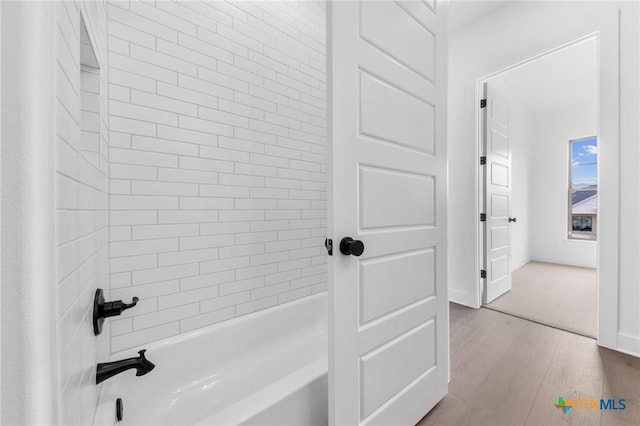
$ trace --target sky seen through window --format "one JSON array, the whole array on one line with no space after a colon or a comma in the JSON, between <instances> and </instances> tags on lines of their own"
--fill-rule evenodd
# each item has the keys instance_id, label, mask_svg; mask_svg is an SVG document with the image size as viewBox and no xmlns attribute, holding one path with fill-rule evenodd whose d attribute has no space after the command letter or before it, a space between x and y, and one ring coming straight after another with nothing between
<instances>
[{"instance_id":1,"label":"sky seen through window","mask_svg":"<svg viewBox=\"0 0 640 426\"><path fill-rule=\"evenodd\" d=\"M596 137L573 142L571 145L571 163L572 169L571 173L572 181L572 187L575 189L585 188L593 185L597 185L597 154L598 150Z\"/></svg>"}]
</instances>

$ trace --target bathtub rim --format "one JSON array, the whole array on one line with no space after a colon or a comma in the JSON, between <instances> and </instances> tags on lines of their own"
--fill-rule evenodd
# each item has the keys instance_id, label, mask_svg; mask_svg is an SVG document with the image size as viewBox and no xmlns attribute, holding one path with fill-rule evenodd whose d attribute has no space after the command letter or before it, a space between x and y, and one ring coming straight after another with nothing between
<instances>
[{"instance_id":1,"label":"bathtub rim","mask_svg":"<svg viewBox=\"0 0 640 426\"><path fill-rule=\"evenodd\" d=\"M252 394L247 397L236 402L232 405L197 422L194 426L222 425L233 424L241 425L255 417L260 415L265 411L277 404L285 400L305 387L316 381L321 379L328 374L328 357L325 356L301 368L296 370Z\"/></svg>"},{"instance_id":2,"label":"bathtub rim","mask_svg":"<svg viewBox=\"0 0 640 426\"><path fill-rule=\"evenodd\" d=\"M141 349L146 349L149 356L152 356L153 351L161 350L166 348L192 340L207 334L212 334L217 331L233 327L248 322L258 320L262 317L276 315L281 312L288 309L294 309L300 305L317 303L321 304L325 304L325 313L327 308L327 291L318 293L307 296L254 312L205 326L185 333L181 333L155 341L138 345L112 353L109 359L111 360L134 355ZM328 321L326 314L323 320Z\"/></svg>"}]
</instances>

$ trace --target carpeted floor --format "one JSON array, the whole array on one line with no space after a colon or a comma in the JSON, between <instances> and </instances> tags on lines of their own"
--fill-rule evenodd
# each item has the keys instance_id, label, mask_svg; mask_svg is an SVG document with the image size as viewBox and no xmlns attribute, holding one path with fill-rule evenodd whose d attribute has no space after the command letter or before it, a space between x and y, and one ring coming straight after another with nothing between
<instances>
[{"instance_id":1,"label":"carpeted floor","mask_svg":"<svg viewBox=\"0 0 640 426\"><path fill-rule=\"evenodd\" d=\"M511 290L484 307L534 321L590 337L596 337L596 270L594 269L538 262L531 262L512 273L512 290Z\"/></svg>"}]
</instances>

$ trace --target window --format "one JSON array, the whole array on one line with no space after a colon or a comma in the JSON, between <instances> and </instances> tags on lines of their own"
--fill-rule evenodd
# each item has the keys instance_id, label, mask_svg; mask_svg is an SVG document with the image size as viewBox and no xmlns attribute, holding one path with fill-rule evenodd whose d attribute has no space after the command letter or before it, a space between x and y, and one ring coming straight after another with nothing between
<instances>
[{"instance_id":1,"label":"window","mask_svg":"<svg viewBox=\"0 0 640 426\"><path fill-rule=\"evenodd\" d=\"M581 216L573 215L572 220L572 230L575 231L592 232L592 217L588 216Z\"/></svg>"},{"instance_id":2,"label":"window","mask_svg":"<svg viewBox=\"0 0 640 426\"><path fill-rule=\"evenodd\" d=\"M597 240L597 218L598 196L597 173L597 157L598 149L596 136L583 139L573 140L569 142L570 163L568 209L569 213L568 228L568 237L572 239L591 240Z\"/></svg>"}]
</instances>

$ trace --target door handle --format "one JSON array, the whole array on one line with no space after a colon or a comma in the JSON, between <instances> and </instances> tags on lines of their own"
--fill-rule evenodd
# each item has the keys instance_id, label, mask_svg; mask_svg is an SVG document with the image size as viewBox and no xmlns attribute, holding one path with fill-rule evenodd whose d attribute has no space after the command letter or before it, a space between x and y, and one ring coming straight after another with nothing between
<instances>
[{"instance_id":1,"label":"door handle","mask_svg":"<svg viewBox=\"0 0 640 426\"><path fill-rule=\"evenodd\" d=\"M509 218L508 221L511 222L517 222L517 218Z\"/></svg>"},{"instance_id":2,"label":"door handle","mask_svg":"<svg viewBox=\"0 0 640 426\"><path fill-rule=\"evenodd\" d=\"M341 240L339 248L341 253L345 255L351 255L358 256L362 255L364 250L364 246L363 242L359 240L355 240L350 237L345 237Z\"/></svg>"}]
</instances>

